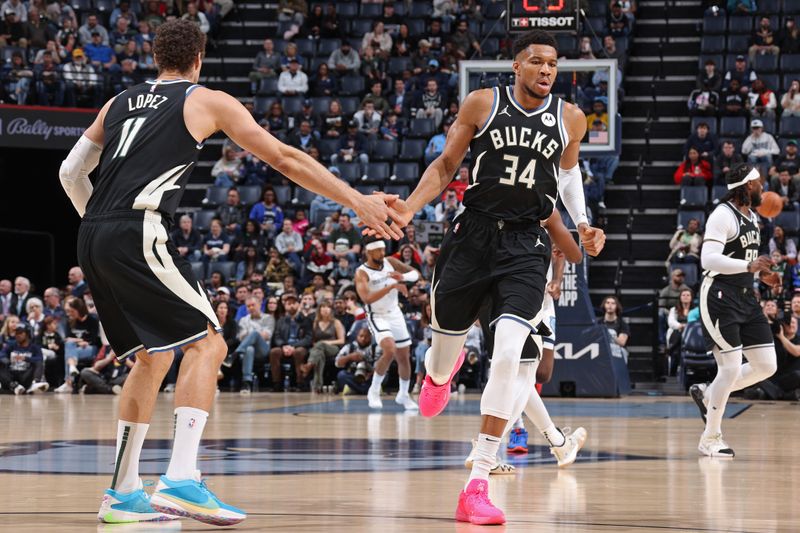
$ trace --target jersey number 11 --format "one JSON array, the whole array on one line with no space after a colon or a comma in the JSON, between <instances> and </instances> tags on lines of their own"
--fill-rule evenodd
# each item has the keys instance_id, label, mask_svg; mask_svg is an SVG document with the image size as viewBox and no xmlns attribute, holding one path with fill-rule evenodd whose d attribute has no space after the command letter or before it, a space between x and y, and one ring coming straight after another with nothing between
<instances>
[{"instance_id":1,"label":"jersey number 11","mask_svg":"<svg viewBox=\"0 0 800 533\"><path fill-rule=\"evenodd\" d=\"M142 117L126 119L123 125L119 144L112 158L113 159L126 156L129 150L131 145L146 119Z\"/></svg>"}]
</instances>

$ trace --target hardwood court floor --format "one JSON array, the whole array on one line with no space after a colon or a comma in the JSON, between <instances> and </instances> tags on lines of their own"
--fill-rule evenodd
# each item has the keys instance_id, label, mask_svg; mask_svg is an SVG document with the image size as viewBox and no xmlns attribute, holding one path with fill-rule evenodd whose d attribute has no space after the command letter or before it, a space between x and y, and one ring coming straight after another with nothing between
<instances>
[{"instance_id":1,"label":"hardwood court floor","mask_svg":"<svg viewBox=\"0 0 800 533\"><path fill-rule=\"evenodd\" d=\"M369 413L365 400L326 396L256 394L249 397L222 393L208 422L200 463L214 491L251 514L238 531L381 532L476 531L599 532L660 531L723 532L800 532L800 465L796 443L800 435L798 404L733 403L723 426L726 438L739 455L732 461L700 459L695 449L702 425L689 399L547 400L557 424L586 427L590 436L577 464L559 471L539 435L530 434L531 453L517 460L518 474L491 479L491 498L506 511L509 522L504 528L484 528L453 522L456 498L468 474L461 464L477 428L477 396L455 398L444 414L432 420L400 412L390 397L383 397L386 409L382 414ZM95 516L102 491L109 483L113 466L116 398L107 396L0 396L0 531L201 531L214 529L191 520L142 528L98 526ZM142 458L143 478L154 480L166 469L172 428L171 397L162 394Z\"/></svg>"}]
</instances>

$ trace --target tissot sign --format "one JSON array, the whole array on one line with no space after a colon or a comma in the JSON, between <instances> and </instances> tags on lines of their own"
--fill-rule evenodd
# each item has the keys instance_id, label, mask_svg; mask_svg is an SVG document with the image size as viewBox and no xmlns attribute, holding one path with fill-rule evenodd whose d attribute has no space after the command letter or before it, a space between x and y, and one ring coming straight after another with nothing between
<instances>
[{"instance_id":1,"label":"tissot sign","mask_svg":"<svg viewBox=\"0 0 800 533\"><path fill-rule=\"evenodd\" d=\"M44 148L53 149L70 149L95 118L97 110L51 108L35 106L0 105L0 147Z\"/></svg>"},{"instance_id":2,"label":"tissot sign","mask_svg":"<svg viewBox=\"0 0 800 533\"><path fill-rule=\"evenodd\" d=\"M577 31L577 3L573 0L508 0L507 30L512 33L528 31L534 29L546 29L552 31Z\"/></svg>"}]
</instances>

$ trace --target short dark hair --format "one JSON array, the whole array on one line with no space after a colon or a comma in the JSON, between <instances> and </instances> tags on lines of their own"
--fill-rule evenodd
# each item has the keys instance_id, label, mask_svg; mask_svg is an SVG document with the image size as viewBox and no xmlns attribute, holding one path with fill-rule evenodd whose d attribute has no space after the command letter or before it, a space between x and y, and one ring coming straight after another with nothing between
<instances>
[{"instance_id":1,"label":"short dark hair","mask_svg":"<svg viewBox=\"0 0 800 533\"><path fill-rule=\"evenodd\" d=\"M513 56L516 57L521 52L526 49L531 45L539 44L540 45L551 46L558 52L558 47L557 42L553 36L547 31L537 29L527 32L516 39L513 44Z\"/></svg>"},{"instance_id":2,"label":"short dark hair","mask_svg":"<svg viewBox=\"0 0 800 533\"><path fill-rule=\"evenodd\" d=\"M189 72L198 54L202 54L205 49L206 40L205 35L200 30L198 25L188 20L178 19L168 21L157 28L153 51L159 71L175 71L181 73Z\"/></svg>"}]
</instances>

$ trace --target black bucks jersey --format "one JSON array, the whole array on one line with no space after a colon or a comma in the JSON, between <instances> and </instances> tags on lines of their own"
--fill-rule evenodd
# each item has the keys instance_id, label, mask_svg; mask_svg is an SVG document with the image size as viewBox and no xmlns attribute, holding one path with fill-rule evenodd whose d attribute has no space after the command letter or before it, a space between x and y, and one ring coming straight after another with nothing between
<instances>
[{"instance_id":1,"label":"black bucks jersey","mask_svg":"<svg viewBox=\"0 0 800 533\"><path fill-rule=\"evenodd\" d=\"M87 206L87 214L95 215L114 210L135 209L158 211L171 220L180 202L185 186L196 163L202 145L197 143L185 126L183 110L186 97L197 86L186 80L150 81L137 85L117 95L107 112L104 122L104 146L100 161L98 178Z\"/></svg>"},{"instance_id":2,"label":"black bucks jersey","mask_svg":"<svg viewBox=\"0 0 800 533\"><path fill-rule=\"evenodd\" d=\"M745 216L737 207L728 201L719 205L709 219L710 224L712 218L721 215L717 211L729 212L730 216L726 217L727 238L724 244L723 254L731 258L743 260L749 263L758 257L760 245L760 233L757 216L752 210L749 218ZM715 280L746 288L752 288L754 275L748 272L733 274L723 274L706 269L704 275ZM711 238L708 234L705 238Z\"/></svg>"},{"instance_id":3,"label":"black bucks jersey","mask_svg":"<svg viewBox=\"0 0 800 533\"><path fill-rule=\"evenodd\" d=\"M514 99L512 86L493 88L494 96L493 106L486 123L474 137L470 146L472 161L470 172L470 184L465 193L463 202L466 208L491 217L509 221L537 221L549 218L557 200L557 180L560 158L568 140L563 121L564 102L559 98L549 95L538 109L526 110Z\"/></svg>"}]
</instances>

